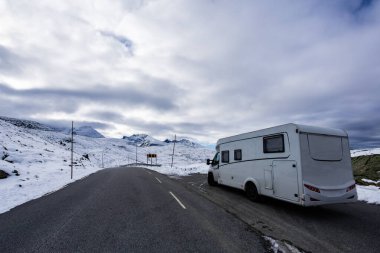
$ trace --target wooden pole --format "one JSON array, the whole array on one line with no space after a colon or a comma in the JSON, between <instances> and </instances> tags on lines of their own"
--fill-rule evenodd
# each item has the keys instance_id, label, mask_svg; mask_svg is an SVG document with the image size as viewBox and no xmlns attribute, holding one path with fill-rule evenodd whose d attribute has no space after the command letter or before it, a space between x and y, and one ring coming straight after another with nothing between
<instances>
[{"instance_id":1,"label":"wooden pole","mask_svg":"<svg viewBox=\"0 0 380 253\"><path fill-rule=\"evenodd\" d=\"M176 140L176 134L175 137L173 147L172 158L171 167L172 169L174 157L175 148Z\"/></svg>"},{"instance_id":2,"label":"wooden pole","mask_svg":"<svg viewBox=\"0 0 380 253\"><path fill-rule=\"evenodd\" d=\"M102 155L102 168L104 168L104 151L105 151L103 148Z\"/></svg>"},{"instance_id":3,"label":"wooden pole","mask_svg":"<svg viewBox=\"0 0 380 253\"><path fill-rule=\"evenodd\" d=\"M74 143L73 134L73 120L72 122L71 137L71 179L73 179L73 141Z\"/></svg>"}]
</instances>

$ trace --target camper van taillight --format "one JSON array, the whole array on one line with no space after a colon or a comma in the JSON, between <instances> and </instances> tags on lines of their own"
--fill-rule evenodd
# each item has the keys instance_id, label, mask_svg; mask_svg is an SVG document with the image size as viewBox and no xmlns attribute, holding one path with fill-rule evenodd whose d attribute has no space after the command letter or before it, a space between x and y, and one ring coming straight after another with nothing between
<instances>
[{"instance_id":1,"label":"camper van taillight","mask_svg":"<svg viewBox=\"0 0 380 253\"><path fill-rule=\"evenodd\" d=\"M316 187L311 186L307 184L304 184L305 187L310 190L315 192L320 193L320 190Z\"/></svg>"},{"instance_id":2,"label":"camper van taillight","mask_svg":"<svg viewBox=\"0 0 380 253\"><path fill-rule=\"evenodd\" d=\"M356 186L354 183L353 185L352 185L346 189L346 192L348 192L354 189Z\"/></svg>"}]
</instances>

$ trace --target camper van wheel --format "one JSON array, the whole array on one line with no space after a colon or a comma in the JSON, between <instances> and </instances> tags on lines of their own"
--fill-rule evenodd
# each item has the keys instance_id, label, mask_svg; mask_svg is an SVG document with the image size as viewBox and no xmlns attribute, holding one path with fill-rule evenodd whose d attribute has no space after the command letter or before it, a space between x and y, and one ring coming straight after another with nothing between
<instances>
[{"instance_id":1,"label":"camper van wheel","mask_svg":"<svg viewBox=\"0 0 380 253\"><path fill-rule=\"evenodd\" d=\"M208 173L208 184L211 186L215 186L216 184L216 182L215 181L212 173Z\"/></svg>"},{"instance_id":2,"label":"camper van wheel","mask_svg":"<svg viewBox=\"0 0 380 253\"><path fill-rule=\"evenodd\" d=\"M246 185L245 189L247 197L252 201L257 202L255 201L259 201L259 197L260 197L258 193L257 189L254 183L250 182L249 181Z\"/></svg>"}]
</instances>

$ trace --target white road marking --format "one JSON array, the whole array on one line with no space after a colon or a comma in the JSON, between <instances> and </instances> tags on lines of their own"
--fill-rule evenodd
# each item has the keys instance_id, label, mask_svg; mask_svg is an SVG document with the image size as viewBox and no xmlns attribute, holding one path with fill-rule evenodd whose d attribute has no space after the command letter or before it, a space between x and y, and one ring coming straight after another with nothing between
<instances>
[{"instance_id":1,"label":"white road marking","mask_svg":"<svg viewBox=\"0 0 380 253\"><path fill-rule=\"evenodd\" d=\"M179 204L183 209L187 209L186 208L176 196L170 191L169 192L172 196Z\"/></svg>"},{"instance_id":2,"label":"white road marking","mask_svg":"<svg viewBox=\"0 0 380 253\"><path fill-rule=\"evenodd\" d=\"M159 179L156 177L155 177L158 182L161 183L163 183L159 180L161 179Z\"/></svg>"}]
</instances>

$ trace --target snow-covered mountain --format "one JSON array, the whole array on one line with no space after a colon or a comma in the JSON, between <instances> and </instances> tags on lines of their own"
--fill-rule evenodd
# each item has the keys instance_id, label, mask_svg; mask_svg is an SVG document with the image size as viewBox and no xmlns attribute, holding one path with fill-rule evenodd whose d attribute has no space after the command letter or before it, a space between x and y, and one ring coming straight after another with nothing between
<instances>
[{"instance_id":1,"label":"snow-covered mountain","mask_svg":"<svg viewBox=\"0 0 380 253\"><path fill-rule=\"evenodd\" d=\"M165 143L154 138L146 134L134 134L130 136L123 136L123 140L125 140L128 145L130 145L142 147L159 146L163 146L167 143Z\"/></svg>"},{"instance_id":2,"label":"snow-covered mountain","mask_svg":"<svg viewBox=\"0 0 380 253\"><path fill-rule=\"evenodd\" d=\"M126 144L142 147L159 146L163 146L174 143L174 140L166 139L163 141L158 140L146 134L134 134L130 136L123 136L123 139L128 143ZM203 146L197 143L184 138L183 138L179 140L175 140L176 144L181 144L188 147L197 148L202 148Z\"/></svg>"},{"instance_id":3,"label":"snow-covered mountain","mask_svg":"<svg viewBox=\"0 0 380 253\"><path fill-rule=\"evenodd\" d=\"M103 138L105 137L93 128L94 127L88 126L82 126L80 127L74 127L74 135L78 135L83 136L94 138ZM66 134L71 134L71 128L66 128L61 131L65 133Z\"/></svg>"},{"instance_id":4,"label":"snow-covered mountain","mask_svg":"<svg viewBox=\"0 0 380 253\"><path fill-rule=\"evenodd\" d=\"M28 129L42 130L45 131L55 131L55 129L54 128L47 125L45 125L35 121L18 119L6 117L4 116L0 116L0 120L4 121L16 126Z\"/></svg>"},{"instance_id":5,"label":"snow-covered mountain","mask_svg":"<svg viewBox=\"0 0 380 253\"><path fill-rule=\"evenodd\" d=\"M62 132L66 134L71 134L71 128L55 127L54 127L34 121L21 119L11 118L3 116L0 116L0 120L2 120L11 124L15 126L27 129L32 129L36 130L49 131ZM82 126L78 127L74 127L74 134L77 135L90 137L95 138L103 138L105 137L93 128L94 127L88 126Z\"/></svg>"},{"instance_id":6,"label":"snow-covered mountain","mask_svg":"<svg viewBox=\"0 0 380 253\"><path fill-rule=\"evenodd\" d=\"M183 138L179 140L175 140L176 144L179 143L189 147L199 148L203 147L203 146L195 142L193 142L187 139ZM174 140L165 139L167 140L163 141L168 144L170 143L174 143L174 142Z\"/></svg>"},{"instance_id":7,"label":"snow-covered mountain","mask_svg":"<svg viewBox=\"0 0 380 253\"><path fill-rule=\"evenodd\" d=\"M180 143L176 143L173 168L171 165L173 145L162 142L146 135L133 135L125 139L103 138L95 138L77 135L74 144L74 179L70 180L70 135L49 129L38 124L24 121L18 126L12 121L0 119L0 170L10 175L5 179L0 179L0 213L4 212L13 207L52 191L56 190L73 181L95 172L105 167L112 167L136 162L136 147L134 143L139 143L137 150L137 162L146 162L148 153L157 153L157 162L163 166L154 169L162 173L180 175L199 172L206 173L208 168L204 161L213 156L214 151L203 147L193 147Z\"/></svg>"}]
</instances>

